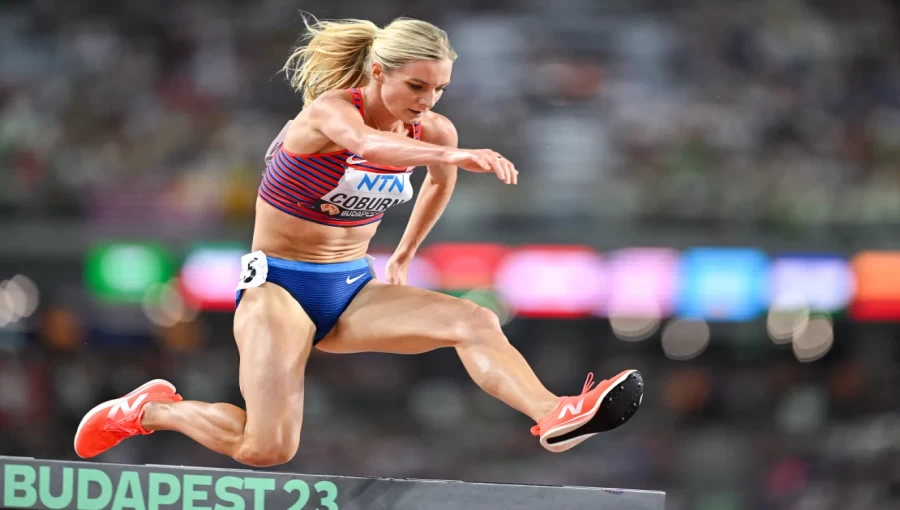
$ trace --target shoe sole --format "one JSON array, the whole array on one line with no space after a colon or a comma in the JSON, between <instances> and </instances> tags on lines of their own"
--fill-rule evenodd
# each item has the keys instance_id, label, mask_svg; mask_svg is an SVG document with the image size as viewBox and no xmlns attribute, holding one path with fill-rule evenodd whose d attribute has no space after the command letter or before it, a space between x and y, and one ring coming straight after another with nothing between
<instances>
[{"instance_id":1,"label":"shoe sole","mask_svg":"<svg viewBox=\"0 0 900 510\"><path fill-rule=\"evenodd\" d=\"M122 397L104 402L91 409L82 419L77 429L73 443L77 455L77 440L83 427L88 420L101 411L106 408L132 396L154 385L160 384L168 386L174 394L177 391L174 385L168 381L161 379L154 379L144 384ZM89 458L87 457L82 457L79 453L79 457L84 458Z\"/></svg>"},{"instance_id":2,"label":"shoe sole","mask_svg":"<svg viewBox=\"0 0 900 510\"><path fill-rule=\"evenodd\" d=\"M547 449L555 453L566 451L596 434L614 429L622 425L630 419L637 411L642 402L644 385L642 376L638 370L630 370L617 377L604 392L597 401L587 421L578 420L555 427L542 436L542 441Z\"/></svg>"}]
</instances>

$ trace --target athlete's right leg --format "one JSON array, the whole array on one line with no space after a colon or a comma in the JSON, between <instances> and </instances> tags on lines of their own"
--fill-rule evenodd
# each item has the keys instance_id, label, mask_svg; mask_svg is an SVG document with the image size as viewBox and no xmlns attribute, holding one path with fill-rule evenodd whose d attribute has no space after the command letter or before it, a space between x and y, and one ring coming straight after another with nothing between
<instances>
[{"instance_id":1,"label":"athlete's right leg","mask_svg":"<svg viewBox=\"0 0 900 510\"><path fill-rule=\"evenodd\" d=\"M151 402L145 409L142 424L147 430L174 430L187 435L206 447L252 466L263 467L285 463L293 458L298 448L302 422L305 367L311 351L315 327L302 308L285 289L267 282L259 287L247 289L235 313L234 332L240 355L240 386L246 405L246 411L230 404L189 401L175 402Z\"/></svg>"},{"instance_id":2,"label":"athlete's right leg","mask_svg":"<svg viewBox=\"0 0 900 510\"><path fill-rule=\"evenodd\" d=\"M246 411L230 404L147 398L142 415L138 411L139 426L147 432L135 431L131 435L159 430L169 430L183 433L208 448L250 466L265 467L285 463L294 456L298 448L302 421L305 366L311 351L315 327L298 303L282 287L266 283L259 287L247 289L235 313L234 332L240 355L240 386L246 405ZM104 424L95 428L102 435Z\"/></svg>"}]
</instances>

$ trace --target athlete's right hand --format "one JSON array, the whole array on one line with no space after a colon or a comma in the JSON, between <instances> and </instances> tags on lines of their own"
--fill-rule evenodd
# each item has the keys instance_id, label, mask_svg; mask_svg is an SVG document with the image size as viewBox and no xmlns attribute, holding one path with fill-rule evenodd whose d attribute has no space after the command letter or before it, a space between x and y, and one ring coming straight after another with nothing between
<instances>
[{"instance_id":1,"label":"athlete's right hand","mask_svg":"<svg viewBox=\"0 0 900 510\"><path fill-rule=\"evenodd\" d=\"M517 180L518 172L512 162L493 150L485 149L455 149L448 154L447 163L461 168L468 171L478 173L495 173L498 179L508 184L517 184Z\"/></svg>"}]
</instances>

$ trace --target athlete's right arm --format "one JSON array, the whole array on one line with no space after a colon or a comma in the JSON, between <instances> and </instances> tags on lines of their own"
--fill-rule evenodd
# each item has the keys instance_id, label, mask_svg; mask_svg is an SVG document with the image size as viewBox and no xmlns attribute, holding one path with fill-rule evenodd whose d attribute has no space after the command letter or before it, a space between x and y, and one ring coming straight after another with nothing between
<instances>
[{"instance_id":1,"label":"athlete's right arm","mask_svg":"<svg viewBox=\"0 0 900 510\"><path fill-rule=\"evenodd\" d=\"M338 145L373 163L394 166L419 166L437 164L444 161L448 156L448 148L423 142L419 142L400 134L380 131L365 125L359 111L351 103L336 97L320 97L310 105L309 118L310 126Z\"/></svg>"},{"instance_id":2,"label":"athlete's right arm","mask_svg":"<svg viewBox=\"0 0 900 510\"><path fill-rule=\"evenodd\" d=\"M504 162L496 152L489 150L470 150L447 147L415 140L401 134L381 131L367 126L355 106L343 99L336 97L321 96L308 106L308 120L310 127L318 131L336 144L373 163L400 167L409 166L451 165L473 172L496 173L504 180L508 180L505 174L511 174L510 164Z\"/></svg>"}]
</instances>

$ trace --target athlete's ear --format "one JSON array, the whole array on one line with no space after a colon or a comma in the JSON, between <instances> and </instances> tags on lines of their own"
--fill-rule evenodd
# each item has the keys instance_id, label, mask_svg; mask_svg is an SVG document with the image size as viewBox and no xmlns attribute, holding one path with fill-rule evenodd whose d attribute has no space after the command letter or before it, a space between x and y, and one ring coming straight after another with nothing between
<instances>
[{"instance_id":1,"label":"athlete's ear","mask_svg":"<svg viewBox=\"0 0 900 510\"><path fill-rule=\"evenodd\" d=\"M382 82L384 78L384 70L382 65L377 62L373 62L372 67L371 76L373 80L378 82Z\"/></svg>"}]
</instances>

